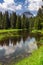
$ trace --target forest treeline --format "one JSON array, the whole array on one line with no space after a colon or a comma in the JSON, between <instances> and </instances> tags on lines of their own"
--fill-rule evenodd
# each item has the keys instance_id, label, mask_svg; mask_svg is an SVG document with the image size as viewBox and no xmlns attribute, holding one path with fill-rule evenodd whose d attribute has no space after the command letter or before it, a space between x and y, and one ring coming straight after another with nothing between
<instances>
[{"instance_id":1,"label":"forest treeline","mask_svg":"<svg viewBox=\"0 0 43 65\"><path fill-rule=\"evenodd\" d=\"M27 18L24 14L21 16L15 14L17 13L13 12L12 14L7 13L9 12L7 10L6 12L2 14L2 12L0 12L0 29L10 29L8 28L15 29L22 29L35 30L33 29L38 30L42 30L43 28L43 16L42 9L39 9L37 15L37 16L29 18Z\"/></svg>"}]
</instances>

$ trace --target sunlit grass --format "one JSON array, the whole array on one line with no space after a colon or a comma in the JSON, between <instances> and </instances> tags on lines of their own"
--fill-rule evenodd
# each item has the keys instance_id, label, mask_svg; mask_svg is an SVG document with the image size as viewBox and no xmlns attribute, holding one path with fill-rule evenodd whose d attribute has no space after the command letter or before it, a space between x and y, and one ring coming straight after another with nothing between
<instances>
[{"instance_id":1,"label":"sunlit grass","mask_svg":"<svg viewBox=\"0 0 43 65\"><path fill-rule=\"evenodd\" d=\"M0 30L0 33L4 33L11 32L18 31L22 31L22 29L2 29L4 30Z\"/></svg>"},{"instance_id":2,"label":"sunlit grass","mask_svg":"<svg viewBox=\"0 0 43 65\"><path fill-rule=\"evenodd\" d=\"M1 61L0 64L1 65L2 65Z\"/></svg>"},{"instance_id":3,"label":"sunlit grass","mask_svg":"<svg viewBox=\"0 0 43 65\"><path fill-rule=\"evenodd\" d=\"M43 30L32 30L32 33L39 33L43 34Z\"/></svg>"}]
</instances>

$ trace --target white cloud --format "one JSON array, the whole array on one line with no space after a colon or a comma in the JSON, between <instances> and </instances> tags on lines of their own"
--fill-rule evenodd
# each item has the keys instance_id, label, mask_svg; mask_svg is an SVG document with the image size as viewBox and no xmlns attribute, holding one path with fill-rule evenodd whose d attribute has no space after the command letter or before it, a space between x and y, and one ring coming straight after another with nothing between
<instances>
[{"instance_id":1,"label":"white cloud","mask_svg":"<svg viewBox=\"0 0 43 65\"><path fill-rule=\"evenodd\" d=\"M29 3L28 8L28 10L33 10L31 11L35 10L38 11L38 10L41 6L42 0L27 0L24 2Z\"/></svg>"},{"instance_id":2,"label":"white cloud","mask_svg":"<svg viewBox=\"0 0 43 65\"><path fill-rule=\"evenodd\" d=\"M43 2L41 4L43 7Z\"/></svg>"},{"instance_id":3,"label":"white cloud","mask_svg":"<svg viewBox=\"0 0 43 65\"><path fill-rule=\"evenodd\" d=\"M34 11L38 11L38 10L41 6L42 4L43 6L42 0L25 0L25 2L23 6L22 3L17 4L16 2L15 4L15 0L4 0L4 2L2 3L0 3L0 11L3 11L1 12L8 10L14 11L21 10L19 11L23 10L27 10ZM27 4L28 2L28 6ZM23 8L23 9L22 10L22 8Z\"/></svg>"},{"instance_id":4,"label":"white cloud","mask_svg":"<svg viewBox=\"0 0 43 65\"><path fill-rule=\"evenodd\" d=\"M34 2L39 2L43 0L28 0L28 1L32 2L36 1Z\"/></svg>"},{"instance_id":5,"label":"white cloud","mask_svg":"<svg viewBox=\"0 0 43 65\"><path fill-rule=\"evenodd\" d=\"M4 0L5 3L14 3L14 0Z\"/></svg>"},{"instance_id":6,"label":"white cloud","mask_svg":"<svg viewBox=\"0 0 43 65\"><path fill-rule=\"evenodd\" d=\"M20 5L16 6L16 10L21 10L22 9L22 5L18 4Z\"/></svg>"},{"instance_id":7,"label":"white cloud","mask_svg":"<svg viewBox=\"0 0 43 65\"><path fill-rule=\"evenodd\" d=\"M21 10L22 6L21 4L15 5L17 4L13 1L15 0L4 0L4 2L2 3L0 3L0 9L2 10L3 8L4 11L9 10L13 11L20 10Z\"/></svg>"},{"instance_id":8,"label":"white cloud","mask_svg":"<svg viewBox=\"0 0 43 65\"><path fill-rule=\"evenodd\" d=\"M34 10L38 11L38 10L41 6L41 4L40 6L38 2L36 3L37 2L33 3L34 2L30 3L30 5L28 7L29 10Z\"/></svg>"}]
</instances>

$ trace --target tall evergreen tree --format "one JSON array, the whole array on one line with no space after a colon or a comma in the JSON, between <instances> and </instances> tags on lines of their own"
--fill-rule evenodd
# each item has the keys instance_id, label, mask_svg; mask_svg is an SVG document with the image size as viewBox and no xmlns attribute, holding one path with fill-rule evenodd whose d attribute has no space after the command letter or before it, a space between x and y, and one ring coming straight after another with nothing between
<instances>
[{"instance_id":1,"label":"tall evergreen tree","mask_svg":"<svg viewBox=\"0 0 43 65\"><path fill-rule=\"evenodd\" d=\"M8 12L6 11L4 15L3 13L3 28L6 29L10 28L10 21Z\"/></svg>"},{"instance_id":2,"label":"tall evergreen tree","mask_svg":"<svg viewBox=\"0 0 43 65\"><path fill-rule=\"evenodd\" d=\"M19 29L21 29L21 16L17 16L16 28Z\"/></svg>"},{"instance_id":3,"label":"tall evergreen tree","mask_svg":"<svg viewBox=\"0 0 43 65\"><path fill-rule=\"evenodd\" d=\"M0 29L2 29L2 16L3 16L1 11L0 14Z\"/></svg>"},{"instance_id":4,"label":"tall evergreen tree","mask_svg":"<svg viewBox=\"0 0 43 65\"><path fill-rule=\"evenodd\" d=\"M22 25L21 23L23 29L27 28L26 27L26 17L23 13L22 21Z\"/></svg>"},{"instance_id":5,"label":"tall evergreen tree","mask_svg":"<svg viewBox=\"0 0 43 65\"><path fill-rule=\"evenodd\" d=\"M16 28L16 24L17 16L15 12L14 12L10 15L11 27L12 28Z\"/></svg>"}]
</instances>

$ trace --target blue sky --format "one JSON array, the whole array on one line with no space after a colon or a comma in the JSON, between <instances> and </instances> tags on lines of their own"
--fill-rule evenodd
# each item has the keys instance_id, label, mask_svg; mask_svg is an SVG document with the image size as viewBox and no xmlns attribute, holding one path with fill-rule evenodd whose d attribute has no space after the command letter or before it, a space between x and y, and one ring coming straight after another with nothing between
<instances>
[{"instance_id":1,"label":"blue sky","mask_svg":"<svg viewBox=\"0 0 43 65\"><path fill-rule=\"evenodd\" d=\"M42 0L0 0L0 11L4 12L8 10L9 11L13 11L17 13L18 14L20 14L24 12L25 11L29 11L33 13L35 15L36 15L38 10L41 6L43 4Z\"/></svg>"},{"instance_id":2,"label":"blue sky","mask_svg":"<svg viewBox=\"0 0 43 65\"><path fill-rule=\"evenodd\" d=\"M0 3L3 3L3 0L0 0Z\"/></svg>"}]
</instances>

